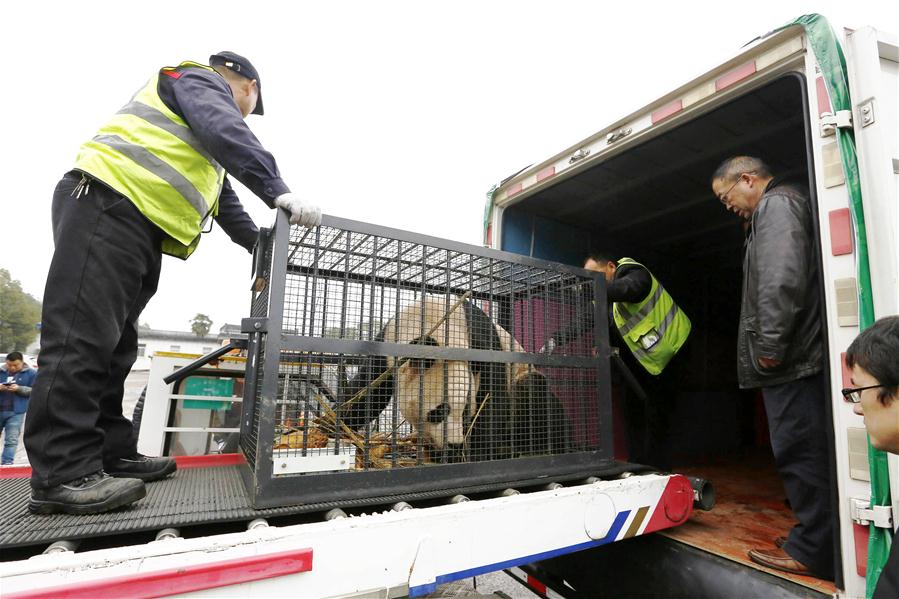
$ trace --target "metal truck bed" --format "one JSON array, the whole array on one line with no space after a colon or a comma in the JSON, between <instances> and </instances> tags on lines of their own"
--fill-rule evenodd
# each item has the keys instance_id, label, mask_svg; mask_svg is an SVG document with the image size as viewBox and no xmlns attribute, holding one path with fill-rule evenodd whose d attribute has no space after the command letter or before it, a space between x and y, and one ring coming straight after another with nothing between
<instances>
[{"instance_id":1,"label":"metal truck bed","mask_svg":"<svg viewBox=\"0 0 899 599\"><path fill-rule=\"evenodd\" d=\"M234 463L217 467L183 468L169 480L150 484L151 494L131 509L104 515L32 517L26 514L27 479L23 473L2 480L2 505L11 507L0 523L4 560L0 564L4 596L34 599L69 597L184 595L213 589L216 597L279 596L328 597L345 596L396 597L428 595L441 584L625 540L682 524L692 512L693 490L685 476L649 474L574 482L568 486L545 484L529 492L473 494L471 502L417 501L399 510L382 507L365 508L367 513L324 521L318 516L279 516L328 506L301 506L260 510L249 509ZM77 549L40 554L42 541L88 536ZM180 525L183 535L154 540L153 529ZM250 526L222 521L252 518L274 516Z\"/></svg>"},{"instance_id":2,"label":"metal truck bed","mask_svg":"<svg viewBox=\"0 0 899 599\"><path fill-rule=\"evenodd\" d=\"M215 523L248 522L257 518L267 518L325 511L337 507L348 509L368 505L390 505L401 500L429 500L457 493L475 493L487 491L494 487L469 487L446 491L380 497L375 500L313 503L266 509L253 509L238 470L242 458L236 453L216 456L178 457L179 469L171 478L147 484L148 496L131 506L97 515L33 515L26 510L30 492L27 467L0 472L0 551L12 548L48 544L56 541L103 537L171 528L187 528ZM596 474L611 477L628 470L633 471L634 465L618 463L607 471Z\"/></svg>"}]
</instances>

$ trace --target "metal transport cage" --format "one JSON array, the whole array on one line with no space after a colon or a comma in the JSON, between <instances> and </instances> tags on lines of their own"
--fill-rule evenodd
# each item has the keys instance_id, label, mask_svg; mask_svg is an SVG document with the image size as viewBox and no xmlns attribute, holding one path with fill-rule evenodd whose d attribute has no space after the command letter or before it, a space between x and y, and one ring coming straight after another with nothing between
<instances>
[{"instance_id":1,"label":"metal transport cage","mask_svg":"<svg viewBox=\"0 0 899 599\"><path fill-rule=\"evenodd\" d=\"M255 507L333 503L348 506L484 491L597 475L612 467L612 437L605 282L597 273L517 255L329 216L313 229L291 227L280 210L274 228L262 236L255 257L251 315L241 326L249 334L247 372L241 425L242 476Z\"/></svg>"}]
</instances>

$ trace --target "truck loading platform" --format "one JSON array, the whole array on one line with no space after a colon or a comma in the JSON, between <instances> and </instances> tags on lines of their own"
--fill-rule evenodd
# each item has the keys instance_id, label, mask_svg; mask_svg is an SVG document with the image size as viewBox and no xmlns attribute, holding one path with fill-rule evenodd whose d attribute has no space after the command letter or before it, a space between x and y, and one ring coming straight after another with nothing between
<instances>
[{"instance_id":1,"label":"truck loading platform","mask_svg":"<svg viewBox=\"0 0 899 599\"><path fill-rule=\"evenodd\" d=\"M179 470L166 479L147 484L147 496L134 504L111 512L92 515L33 515L28 511L30 467L9 468L0 473L0 551L6 552L14 548L41 547L59 540L91 539L137 533L153 533L166 528L184 529L202 526L200 534L209 534L208 525L250 521L259 518L272 518L324 512L337 507L348 509L370 505L386 506L381 511L400 501L431 501L460 493L475 494L496 490L489 487L475 487L381 497L372 500L340 501L261 509L252 508L239 471L242 456L235 453L211 456L177 457ZM635 468L632 464L616 463L610 471L596 474L613 476Z\"/></svg>"}]
</instances>

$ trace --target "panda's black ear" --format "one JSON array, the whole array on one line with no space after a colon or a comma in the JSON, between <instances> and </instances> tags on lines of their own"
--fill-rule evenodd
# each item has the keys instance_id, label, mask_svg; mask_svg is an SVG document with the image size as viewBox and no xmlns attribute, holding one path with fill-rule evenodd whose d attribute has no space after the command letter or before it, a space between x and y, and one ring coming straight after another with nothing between
<instances>
[{"instance_id":1,"label":"panda's black ear","mask_svg":"<svg viewBox=\"0 0 899 599\"><path fill-rule=\"evenodd\" d=\"M565 453L570 448L570 435L568 418L561 403L552 391L545 376L537 371L533 371L513 381L511 392L512 398L512 426L515 455L540 455Z\"/></svg>"},{"instance_id":2,"label":"panda's black ear","mask_svg":"<svg viewBox=\"0 0 899 599\"><path fill-rule=\"evenodd\" d=\"M501 350L502 346L495 324L487 314L479 307L467 300L463 304L469 336L469 348L474 349Z\"/></svg>"},{"instance_id":3,"label":"panda's black ear","mask_svg":"<svg viewBox=\"0 0 899 599\"><path fill-rule=\"evenodd\" d=\"M357 373L340 389L338 406L336 411L341 421L354 430L361 428L376 418L389 403L394 391L394 380L392 375L381 381L378 386L371 388L362 397L351 403L347 403L363 390L370 387L378 378L388 370L387 358L383 356L367 356L359 367ZM386 327L375 337L375 341L383 341Z\"/></svg>"}]
</instances>

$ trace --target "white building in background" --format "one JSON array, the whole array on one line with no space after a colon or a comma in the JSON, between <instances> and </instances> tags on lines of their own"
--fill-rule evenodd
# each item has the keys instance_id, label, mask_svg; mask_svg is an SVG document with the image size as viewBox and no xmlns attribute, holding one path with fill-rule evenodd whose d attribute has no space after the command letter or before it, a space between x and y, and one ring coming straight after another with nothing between
<instances>
[{"instance_id":1,"label":"white building in background","mask_svg":"<svg viewBox=\"0 0 899 599\"><path fill-rule=\"evenodd\" d=\"M203 355L212 351L221 346L224 340L239 335L240 329L239 325L226 324L220 328L218 333L199 336L192 332L162 330L142 328L138 330L138 356L131 370L149 370L151 356L157 352L168 352Z\"/></svg>"}]
</instances>

